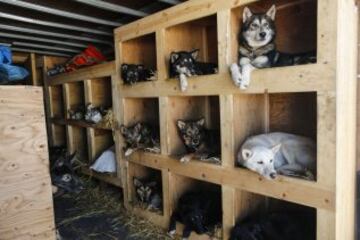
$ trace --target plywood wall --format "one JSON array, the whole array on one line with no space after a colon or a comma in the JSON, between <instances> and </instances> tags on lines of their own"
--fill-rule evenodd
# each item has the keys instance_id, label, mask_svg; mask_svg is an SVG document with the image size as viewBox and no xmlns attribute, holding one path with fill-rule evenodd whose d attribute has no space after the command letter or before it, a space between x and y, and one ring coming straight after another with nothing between
<instances>
[{"instance_id":1,"label":"plywood wall","mask_svg":"<svg viewBox=\"0 0 360 240\"><path fill-rule=\"evenodd\" d=\"M44 239L48 240L55 239L54 232L54 220L50 178L49 173L46 132L43 102L43 94L41 88L35 87L10 87L0 86L0 202L0 240L40 240Z\"/></svg>"}]
</instances>

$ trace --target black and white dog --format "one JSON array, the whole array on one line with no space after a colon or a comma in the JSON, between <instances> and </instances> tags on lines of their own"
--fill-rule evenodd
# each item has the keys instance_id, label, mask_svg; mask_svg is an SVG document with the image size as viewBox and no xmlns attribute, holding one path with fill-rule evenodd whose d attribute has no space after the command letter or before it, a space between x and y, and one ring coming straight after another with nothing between
<instances>
[{"instance_id":1,"label":"black and white dog","mask_svg":"<svg viewBox=\"0 0 360 240\"><path fill-rule=\"evenodd\" d=\"M216 63L207 63L198 61L200 50L196 49L192 51L186 51L172 52L170 56L170 78L179 77L181 91L185 91L188 85L187 81L187 77L214 74L218 72L218 67Z\"/></svg>"},{"instance_id":2,"label":"black and white dog","mask_svg":"<svg viewBox=\"0 0 360 240\"><path fill-rule=\"evenodd\" d=\"M145 66L141 64L140 65L130 64L122 64L121 67L121 76L123 80L125 85L133 85L139 82L148 81L154 81L156 78L156 73L157 72L152 69L145 68Z\"/></svg>"},{"instance_id":3,"label":"black and white dog","mask_svg":"<svg viewBox=\"0 0 360 240\"><path fill-rule=\"evenodd\" d=\"M316 52L310 52L298 54L290 54L278 52L275 45L276 29L275 23L276 7L274 4L266 13L252 13L248 7L245 7L243 13L243 22L239 38L239 62L232 64L230 69L233 81L241 89L245 89L249 87L251 73L254 69L261 68L285 66L312 63L316 62Z\"/></svg>"}]
</instances>

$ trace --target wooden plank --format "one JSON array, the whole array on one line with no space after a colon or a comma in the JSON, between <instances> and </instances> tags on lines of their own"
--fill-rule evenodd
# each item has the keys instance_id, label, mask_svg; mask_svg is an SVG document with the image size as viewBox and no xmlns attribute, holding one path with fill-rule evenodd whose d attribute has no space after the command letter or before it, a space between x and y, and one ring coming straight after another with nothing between
<instances>
[{"instance_id":1,"label":"wooden plank","mask_svg":"<svg viewBox=\"0 0 360 240\"><path fill-rule=\"evenodd\" d=\"M83 174L84 174L99 180L110 184L118 187L122 187L122 183L120 178L116 177L116 175L110 174L103 174L95 172L90 170L86 167L83 167L81 170Z\"/></svg>"},{"instance_id":2,"label":"wooden plank","mask_svg":"<svg viewBox=\"0 0 360 240\"><path fill-rule=\"evenodd\" d=\"M115 71L115 66L114 62L109 62L107 63L100 64L93 66L89 67L80 69L73 72L57 75L48 79L48 84L51 85L57 85L65 83L73 82L82 81L86 79L98 78L102 77L111 76Z\"/></svg>"},{"instance_id":3,"label":"wooden plank","mask_svg":"<svg viewBox=\"0 0 360 240\"><path fill-rule=\"evenodd\" d=\"M48 152L46 138L46 131L44 118L43 95L41 88L35 87L10 87L0 86L0 115L2 116L0 120L0 164L1 168L0 193L0 204L2 211L0 218L0 238L4 240L25 239L55 239L53 208L50 177L49 172Z\"/></svg>"}]
</instances>

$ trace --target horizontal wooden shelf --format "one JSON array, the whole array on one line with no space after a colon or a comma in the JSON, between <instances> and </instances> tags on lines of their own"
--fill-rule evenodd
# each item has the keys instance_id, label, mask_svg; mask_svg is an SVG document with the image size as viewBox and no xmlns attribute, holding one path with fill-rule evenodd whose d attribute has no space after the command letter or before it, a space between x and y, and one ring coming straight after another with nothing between
<instances>
[{"instance_id":1,"label":"horizontal wooden shelf","mask_svg":"<svg viewBox=\"0 0 360 240\"><path fill-rule=\"evenodd\" d=\"M88 176L94 177L95 178L99 180L110 184L118 187L122 187L122 183L121 178L119 178L114 174L98 173L89 169L88 167L82 167L81 170L82 173Z\"/></svg>"},{"instance_id":2,"label":"horizontal wooden shelf","mask_svg":"<svg viewBox=\"0 0 360 240\"><path fill-rule=\"evenodd\" d=\"M74 120L62 119L57 118L53 118L52 121L52 123L60 125L68 125L80 127L85 128L90 128L102 130L112 131L114 129L101 127L95 125L95 124L88 123L83 121Z\"/></svg>"},{"instance_id":3,"label":"horizontal wooden shelf","mask_svg":"<svg viewBox=\"0 0 360 240\"><path fill-rule=\"evenodd\" d=\"M331 210L335 210L335 199L334 194L331 189L327 189L318 183L295 178L281 176L276 180L269 181L265 179L257 174L245 169L237 168L227 168L218 165L207 163L203 163L199 161L193 161L186 164L181 163L176 159L167 156L142 152L137 152L127 159L131 162L156 169L168 169L171 173L183 176L221 185L225 184L233 187L237 189L251 192L278 199L289 201L307 206Z\"/></svg>"},{"instance_id":4,"label":"horizontal wooden shelf","mask_svg":"<svg viewBox=\"0 0 360 240\"><path fill-rule=\"evenodd\" d=\"M107 76L111 76L111 74L115 72L115 63L112 61L113 62L109 62L92 66L83 68L80 69L72 72L60 74L52 77L50 77L46 80L48 81L47 85L60 85L66 83L81 81L90 79L94 78L98 78Z\"/></svg>"},{"instance_id":5,"label":"horizontal wooden shelf","mask_svg":"<svg viewBox=\"0 0 360 240\"><path fill-rule=\"evenodd\" d=\"M220 95L229 94L251 94L269 92L269 93L298 92L331 91L335 91L335 73L332 73L325 65L317 64L310 64L308 65L303 65L274 68L261 69L253 71L250 87L246 90L241 90L235 86L231 78L230 74L226 73L193 77L188 79L188 90L182 93L179 88L179 80L175 79L160 80L151 82L144 82L132 86L128 86L121 84L120 89L122 97L146 97L175 96L179 95L188 96Z\"/></svg>"}]
</instances>

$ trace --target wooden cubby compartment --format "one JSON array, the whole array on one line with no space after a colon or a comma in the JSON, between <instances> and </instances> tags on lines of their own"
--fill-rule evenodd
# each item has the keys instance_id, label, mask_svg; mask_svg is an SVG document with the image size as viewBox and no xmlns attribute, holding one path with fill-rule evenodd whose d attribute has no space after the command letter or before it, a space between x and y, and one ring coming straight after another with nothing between
<instances>
[{"instance_id":1,"label":"wooden cubby compartment","mask_svg":"<svg viewBox=\"0 0 360 240\"><path fill-rule=\"evenodd\" d=\"M170 179L172 186L173 191L170 192L170 211L171 213L176 209L179 199L185 194L190 192L207 191L215 192L221 195L221 186L219 185L194 179L175 174L171 174ZM190 240L194 239L198 240L206 240L210 238L207 234L199 235L194 232L192 232L189 239ZM183 224L177 222L176 233L181 236L184 228ZM215 233L214 238L210 239L221 239L222 232L219 228ZM218 197L221 199L221 196Z\"/></svg>"},{"instance_id":2,"label":"wooden cubby compartment","mask_svg":"<svg viewBox=\"0 0 360 240\"><path fill-rule=\"evenodd\" d=\"M276 27L277 31L276 36L276 42L277 50L286 53L302 53L317 50L317 0L279 0L275 1L267 0L262 0L246 5L246 6L250 8L253 13L258 13L265 12L275 3L277 7L276 18ZM242 23L243 10L245 6L241 6L236 8L232 9L231 23L232 31L231 29L232 52L232 61L237 62L238 56L238 43L239 35Z\"/></svg>"},{"instance_id":3,"label":"wooden cubby compartment","mask_svg":"<svg viewBox=\"0 0 360 240\"><path fill-rule=\"evenodd\" d=\"M236 222L242 221L250 218L265 217L270 214L289 214L295 216L298 214L307 216L309 221L305 223L308 224L311 232L312 233L311 238L305 240L316 240L316 209L311 207L306 206L268 197L245 191L240 190L236 190L235 197L235 212ZM298 225L300 232L304 225Z\"/></svg>"},{"instance_id":4,"label":"wooden cubby compartment","mask_svg":"<svg viewBox=\"0 0 360 240\"><path fill-rule=\"evenodd\" d=\"M218 64L218 43L217 18L215 14L210 16L194 20L170 27L166 29L165 38L166 48L165 48L167 72L167 77L169 73L169 61L171 52L184 51L191 51L197 49L201 50L198 59L198 60L204 62L209 62Z\"/></svg>"},{"instance_id":5,"label":"wooden cubby compartment","mask_svg":"<svg viewBox=\"0 0 360 240\"><path fill-rule=\"evenodd\" d=\"M137 123L144 123L148 124L156 129L160 131L159 127L159 102L158 98L125 98L124 101L124 126L132 126ZM156 134L160 137L160 132Z\"/></svg>"},{"instance_id":6,"label":"wooden cubby compartment","mask_svg":"<svg viewBox=\"0 0 360 240\"><path fill-rule=\"evenodd\" d=\"M234 95L234 119L238 119L234 124L234 136L235 150L234 154L235 160L235 165L237 165L236 160L236 156L241 146L248 137L269 132L284 132L308 137L312 139L316 142L317 138L317 94L314 92L305 92L303 93L288 93L258 94Z\"/></svg>"},{"instance_id":7,"label":"wooden cubby compartment","mask_svg":"<svg viewBox=\"0 0 360 240\"><path fill-rule=\"evenodd\" d=\"M135 208L139 209L143 208L140 205L136 196L136 191L133 182L134 177L135 177L141 180L147 180L150 178L154 180L160 181L160 186L157 187L159 187L161 191L162 205L162 211L154 212L154 214L161 215L165 214L164 213L163 187L162 178L162 174L160 170L158 170L133 163L129 163L129 169L128 167L129 175L128 173L129 181L128 179L130 197L129 198L129 203Z\"/></svg>"},{"instance_id":8,"label":"wooden cubby compartment","mask_svg":"<svg viewBox=\"0 0 360 240\"><path fill-rule=\"evenodd\" d=\"M205 120L205 126L207 129L218 130L220 131L220 123L219 100L219 96L187 96L185 97L170 97L169 100L169 114L168 112L169 128L168 130L170 138L169 136L170 155L178 157L186 153L186 150L182 140L178 132L177 123L178 120L197 120L204 116ZM218 143L221 143L221 139L219 139Z\"/></svg>"},{"instance_id":9,"label":"wooden cubby compartment","mask_svg":"<svg viewBox=\"0 0 360 240\"><path fill-rule=\"evenodd\" d=\"M63 89L61 85L57 86L53 86L49 87L50 103L50 108L51 118L56 118L63 119L65 114L64 104L64 100Z\"/></svg>"},{"instance_id":10,"label":"wooden cubby compartment","mask_svg":"<svg viewBox=\"0 0 360 240\"><path fill-rule=\"evenodd\" d=\"M77 110L80 106L85 107L85 101L84 86L83 82L76 82L74 83L69 83L65 85L65 88L67 88L67 98L68 103L67 106L68 108L66 112L67 119L69 119L69 110L73 110L73 111Z\"/></svg>"},{"instance_id":11,"label":"wooden cubby compartment","mask_svg":"<svg viewBox=\"0 0 360 240\"><path fill-rule=\"evenodd\" d=\"M111 131L109 131L101 129L95 129L89 128L88 131L88 135L92 136L88 138L90 142L87 144L92 147L89 150L90 164L94 163L94 162L104 151L108 149L114 145L113 135Z\"/></svg>"},{"instance_id":12,"label":"wooden cubby compartment","mask_svg":"<svg viewBox=\"0 0 360 240\"><path fill-rule=\"evenodd\" d=\"M77 156L82 163L87 164L89 163L88 153L87 138L87 132L86 128L71 126L67 125L68 131L69 143L68 150L70 154L72 154L76 152Z\"/></svg>"},{"instance_id":13,"label":"wooden cubby compartment","mask_svg":"<svg viewBox=\"0 0 360 240\"><path fill-rule=\"evenodd\" d=\"M64 125L52 124L51 123L52 132L52 136L53 140L52 141L54 146L66 146L67 143L66 138L66 128Z\"/></svg>"},{"instance_id":14,"label":"wooden cubby compartment","mask_svg":"<svg viewBox=\"0 0 360 240\"><path fill-rule=\"evenodd\" d=\"M157 66L156 43L156 33L152 33L122 42L121 46L122 58L122 63L127 64L143 64L146 68L150 68L157 71Z\"/></svg>"},{"instance_id":15,"label":"wooden cubby compartment","mask_svg":"<svg viewBox=\"0 0 360 240\"><path fill-rule=\"evenodd\" d=\"M103 107L106 109L112 107L112 93L111 78L109 77L104 77L102 78L97 78L85 81L85 104L91 103L93 106L98 107Z\"/></svg>"}]
</instances>

